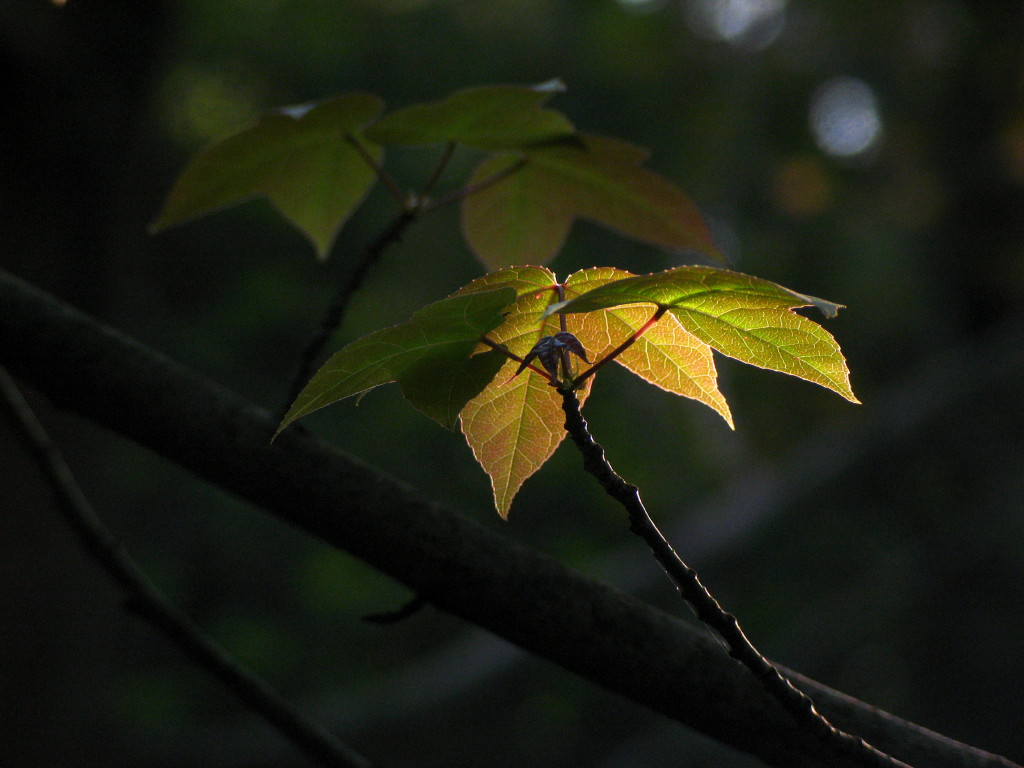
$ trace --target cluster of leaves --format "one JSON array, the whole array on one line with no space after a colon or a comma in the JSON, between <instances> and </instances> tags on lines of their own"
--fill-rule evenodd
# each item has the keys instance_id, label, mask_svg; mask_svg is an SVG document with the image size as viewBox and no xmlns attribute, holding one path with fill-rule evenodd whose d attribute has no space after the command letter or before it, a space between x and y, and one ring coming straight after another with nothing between
<instances>
[{"instance_id":1,"label":"cluster of leaves","mask_svg":"<svg viewBox=\"0 0 1024 768\"><path fill-rule=\"evenodd\" d=\"M419 310L408 323L377 331L342 348L318 371L288 411L278 430L321 407L396 380L408 402L449 429L459 423L472 451L491 479L497 511L505 518L520 485L546 462L564 437L560 388L575 389L581 402L587 398L596 370L612 360L654 385L710 406L732 426L730 410L718 387L712 349L749 364L790 374L827 387L855 403L846 362L830 333L792 309L813 305L832 316L840 307L745 274L704 266L681 267L651 275L635 276L621 270L600 267L581 270L560 283L547 267L505 268L476 279L447 298ZM578 340L594 362L589 369L557 378L542 367L524 363L539 342L566 330Z\"/></svg>"},{"instance_id":2,"label":"cluster of leaves","mask_svg":"<svg viewBox=\"0 0 1024 768\"><path fill-rule=\"evenodd\" d=\"M350 93L319 104L283 109L200 153L178 179L153 227L158 230L252 197L266 197L311 240L324 259L345 222L379 179L410 218L443 205L460 201L464 236L480 260L493 271L413 315L409 322L369 334L340 350L313 376L283 417L278 432L300 417L342 399L395 380L409 403L450 430L459 424L474 454L491 479L497 510L505 518L521 484L544 464L564 437L560 391L570 388L584 402L599 368L613 360L656 386L712 407L732 427L732 416L718 385L712 349L752 365L784 372L822 385L855 402L847 368L836 342L825 330L792 309L813 304L830 317L839 307L744 274L704 266L682 267L642 277L606 266L581 270L562 282L544 265L556 255L576 218L584 217L641 240L672 249L694 249L717 256L706 226L693 202L672 183L643 166L646 152L619 139L581 134L564 115L544 105L563 85L555 81L535 86L489 86L458 91L443 101L411 106L383 116L384 102L372 94ZM385 146L445 145L433 174L417 191L404 191L383 168ZM462 188L438 197L429 197L457 145L485 153ZM571 369L571 352L591 366L580 373Z\"/></svg>"},{"instance_id":3,"label":"cluster of leaves","mask_svg":"<svg viewBox=\"0 0 1024 768\"><path fill-rule=\"evenodd\" d=\"M717 252L695 204L671 182L642 166L647 152L618 139L580 134L565 115L543 105L565 87L557 80L534 86L505 85L471 88L456 92L443 101L410 106L382 116L384 101L372 94L350 92L321 103L287 108L264 116L257 125L225 139L197 155L180 176L151 228L160 230L254 197L268 198L313 244L320 259L326 259L340 230L377 180L383 181L403 208L419 213L460 200L464 234L472 250L489 270L525 262L546 264L558 253L576 217L584 217L635 238L672 249L698 249L712 256ZM403 191L384 169L385 146L426 146L446 145L435 172L419 191ZM462 189L432 199L429 195L456 145L486 153Z\"/></svg>"}]
</instances>

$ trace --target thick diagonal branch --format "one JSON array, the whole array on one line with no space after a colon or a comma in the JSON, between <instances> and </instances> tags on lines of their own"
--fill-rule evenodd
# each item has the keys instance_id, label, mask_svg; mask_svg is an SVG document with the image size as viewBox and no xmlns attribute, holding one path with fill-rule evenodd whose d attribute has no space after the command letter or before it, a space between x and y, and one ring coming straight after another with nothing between
<instances>
[{"instance_id":1,"label":"thick diagonal branch","mask_svg":"<svg viewBox=\"0 0 1024 768\"><path fill-rule=\"evenodd\" d=\"M811 698L791 684L774 665L761 654L745 635L735 617L723 609L702 583L697 573L682 560L662 534L646 510L636 486L628 483L616 473L600 445L593 437L581 412L579 400L571 388L560 389L566 416L565 428L583 456L584 468L597 479L608 495L620 503L628 513L631 531L642 538L687 603L692 606L700 620L717 631L729 646L730 654L752 672L761 682L766 690L780 702L800 724L824 742L833 746L837 752L856 759L859 764L873 768L909 768L906 764L878 750L861 739L837 728L817 711Z\"/></svg>"}]
</instances>

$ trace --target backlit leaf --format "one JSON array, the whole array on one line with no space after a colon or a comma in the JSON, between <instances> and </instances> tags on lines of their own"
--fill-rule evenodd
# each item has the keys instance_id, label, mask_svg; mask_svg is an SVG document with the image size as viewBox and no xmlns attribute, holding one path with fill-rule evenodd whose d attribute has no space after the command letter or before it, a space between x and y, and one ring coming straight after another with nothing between
<instances>
[{"instance_id":1,"label":"backlit leaf","mask_svg":"<svg viewBox=\"0 0 1024 768\"><path fill-rule=\"evenodd\" d=\"M494 155L484 159L467 182L474 186L510 168L525 157L527 163L498 182L464 198L462 209L462 223L465 236L478 258L491 269L525 261L547 264L560 250L576 217L583 217L614 229L627 236L670 249L696 249L718 259L718 254L703 218L692 200L671 182L642 165L648 155L644 150L616 139L594 136L580 136L578 141L532 147L519 154Z\"/></svg>"},{"instance_id":2,"label":"backlit leaf","mask_svg":"<svg viewBox=\"0 0 1024 768\"><path fill-rule=\"evenodd\" d=\"M548 142L573 135L575 129L565 116L556 111L542 108L554 93L565 88L558 80L534 86L503 85L471 88L455 92L443 101L416 105L390 113L367 130L367 138L380 144L420 145L453 142L476 148L494 150L518 148L542 142Z\"/></svg>"},{"instance_id":3,"label":"backlit leaf","mask_svg":"<svg viewBox=\"0 0 1024 768\"><path fill-rule=\"evenodd\" d=\"M545 463L565 436L561 397L544 376L528 368L516 377L519 364L510 360L480 394L469 402L462 413L462 429L475 456L490 477L499 515L506 517L514 497L523 482ZM665 316L615 360L644 379L667 390L697 400L716 410L732 427L728 406L719 390L710 347L686 331L674 317ZM546 309L557 300L557 277L544 267L516 267L489 274L462 288L460 293L492 289L499 284L514 287L519 297L501 326L488 337L524 358L541 337L557 335L561 325ZM604 309L566 317L567 328L580 342L592 362L605 356L649 322L654 308L633 306ZM628 277L631 273L609 268L591 268L573 274L564 282L563 293L569 300L600 286ZM577 394L585 401L593 381L590 377Z\"/></svg>"},{"instance_id":4,"label":"backlit leaf","mask_svg":"<svg viewBox=\"0 0 1024 768\"><path fill-rule=\"evenodd\" d=\"M300 393L280 424L278 433L295 420L334 402L392 381L398 382L406 399L415 407L447 428L453 428L461 410L495 375L507 359L496 352L472 355L481 337L502 323L504 309L515 300L515 290L498 286L493 289L452 296L421 309L406 323L374 332L347 345L329 359Z\"/></svg>"},{"instance_id":5,"label":"backlit leaf","mask_svg":"<svg viewBox=\"0 0 1024 768\"><path fill-rule=\"evenodd\" d=\"M461 415L462 430L476 458L491 479L497 511L503 518L507 517L513 499L524 481L539 469L553 453L565 436L561 397L547 379L530 368L515 376L519 364L509 358L492 382L467 404ZM503 270L485 276L464 287L459 293L491 289L498 285L514 286L518 297L504 324L488 335L493 341L503 344L514 354L524 357L542 336L555 334L560 330L557 318L542 319L542 314L549 303L557 300L554 274L541 267L524 267ZM589 383L577 393L582 403L589 393Z\"/></svg>"},{"instance_id":6,"label":"backlit leaf","mask_svg":"<svg viewBox=\"0 0 1024 768\"><path fill-rule=\"evenodd\" d=\"M819 325L791 310L812 304L832 316L841 306L800 294L768 281L735 272L702 266L674 268L661 273L632 277L606 284L550 310L571 313L585 313L629 304L644 304L664 307L681 322L682 326L700 340L728 356L756 366L787 373L831 389L852 402L858 402L851 389L847 365L834 338Z\"/></svg>"},{"instance_id":7,"label":"backlit leaf","mask_svg":"<svg viewBox=\"0 0 1024 768\"><path fill-rule=\"evenodd\" d=\"M359 140L367 153L379 163L382 157L381 148L360 138L358 132L381 112L384 103L374 95L351 92L310 108L302 107L267 114L257 125L211 146L195 157L177 180L151 229L157 231L251 198L264 197L311 240L319 258L324 259L340 229L375 181L375 173L351 142Z\"/></svg>"},{"instance_id":8,"label":"backlit leaf","mask_svg":"<svg viewBox=\"0 0 1024 768\"><path fill-rule=\"evenodd\" d=\"M729 407L717 384L717 375L711 348L684 328L672 314L666 314L640 336L637 341L613 360L649 382L665 390L704 403L721 415L732 428L733 422ZM603 358L652 319L653 309L650 305L621 306L579 315L571 320L593 361ZM628 272L612 268L592 268L573 274L567 281L567 296L584 294L605 284L633 276Z\"/></svg>"}]
</instances>

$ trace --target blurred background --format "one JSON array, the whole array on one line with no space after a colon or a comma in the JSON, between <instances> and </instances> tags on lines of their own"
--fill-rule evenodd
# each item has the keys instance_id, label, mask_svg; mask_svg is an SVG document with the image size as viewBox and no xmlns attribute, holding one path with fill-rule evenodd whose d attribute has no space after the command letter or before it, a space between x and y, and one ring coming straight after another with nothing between
<instances>
[{"instance_id":1,"label":"blurred background","mask_svg":"<svg viewBox=\"0 0 1024 768\"><path fill-rule=\"evenodd\" d=\"M372 90L397 108L471 85L564 79L569 89L551 102L585 131L614 135L651 149L650 165L694 196L736 268L850 307L827 325L847 354L861 407L802 381L719 359L721 383L737 421L733 433L708 409L653 388L621 370L603 371L588 407L591 424L620 473L637 484L679 550L767 655L831 686L955 738L1024 762L1024 404L1024 3L944 0L491 0L178 0L6 0L0 6L0 265L272 409L280 407L300 351L349 265L393 212L393 202L378 189L355 215L327 264L262 201L247 204L157 236L145 232L176 175L199 148L249 124L261 111L353 90ZM370 626L361 616L399 607L410 595L395 581L192 478L153 454L34 400L100 514L171 599L293 701L382 766L755 766L759 764L429 608L392 627ZM287 767L309 763L152 630L123 612L120 594L82 554L4 418L0 425L0 748L5 766ZM495 529L676 613L687 614L622 517L565 447L521 491L507 524L494 515L488 482L462 439L418 414L390 387L319 412L307 425L339 445ZM456 210L424 218L373 269L331 346L397 321L482 273L460 236ZM650 272L693 261L693 255L661 252L581 221L552 267L561 275L595 264ZM414 187L436 158L434 150L392 151L388 168ZM440 186L454 189L477 157L460 151Z\"/></svg>"}]
</instances>

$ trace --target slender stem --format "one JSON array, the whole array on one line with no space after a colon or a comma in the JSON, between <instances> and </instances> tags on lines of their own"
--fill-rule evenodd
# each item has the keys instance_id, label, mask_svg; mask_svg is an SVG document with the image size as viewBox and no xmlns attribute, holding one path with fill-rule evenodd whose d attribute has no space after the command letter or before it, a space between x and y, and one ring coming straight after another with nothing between
<instances>
[{"instance_id":1,"label":"slender stem","mask_svg":"<svg viewBox=\"0 0 1024 768\"><path fill-rule=\"evenodd\" d=\"M395 610L373 613L362 616L362 620L371 624L386 625L395 624L408 618L418 612L429 603L424 596L417 593L405 603Z\"/></svg>"},{"instance_id":2,"label":"slender stem","mask_svg":"<svg viewBox=\"0 0 1024 768\"><path fill-rule=\"evenodd\" d=\"M500 352L510 359L521 364L523 363L523 358L511 352L505 345L495 342L485 335L480 337L480 341L486 345ZM540 375L550 382L554 383L553 377L546 371L531 364L527 364L527 368Z\"/></svg>"},{"instance_id":3,"label":"slender stem","mask_svg":"<svg viewBox=\"0 0 1024 768\"><path fill-rule=\"evenodd\" d=\"M572 379L571 362L568 349L564 347L561 351L561 359L563 372L564 376L567 381ZM565 301L565 288L563 283L556 283L555 286L559 302ZM567 333L567 323L565 313L559 313L560 332Z\"/></svg>"},{"instance_id":4,"label":"slender stem","mask_svg":"<svg viewBox=\"0 0 1024 768\"><path fill-rule=\"evenodd\" d=\"M429 178L420 191L418 196L420 201L424 201L437 183L450 161L456 146L455 142L449 142L446 146L444 152Z\"/></svg>"},{"instance_id":5,"label":"slender stem","mask_svg":"<svg viewBox=\"0 0 1024 768\"><path fill-rule=\"evenodd\" d=\"M87 552L129 595L129 608L162 631L179 649L220 680L248 707L259 714L302 751L323 764L335 768L370 768L371 764L366 758L353 751L320 726L308 720L275 693L266 682L241 666L221 647L205 634L182 612L169 603L105 527L80 488L65 461L6 370L0 367L0 391L17 428L51 487L59 509Z\"/></svg>"},{"instance_id":6,"label":"slender stem","mask_svg":"<svg viewBox=\"0 0 1024 768\"><path fill-rule=\"evenodd\" d=\"M585 380L595 374L602 367L613 360L632 345L652 327L667 312L667 307L659 306L649 320L621 344L600 360L596 361L590 368L580 374L573 382L573 389L578 389Z\"/></svg>"},{"instance_id":7,"label":"slender stem","mask_svg":"<svg viewBox=\"0 0 1024 768\"><path fill-rule=\"evenodd\" d=\"M353 267L339 286L336 295L322 318L319 330L304 349L298 366L289 386L288 395L282 407L276 415L278 422L282 421L288 410L311 376L314 368L327 343L342 321L351 296L360 286L368 271L390 245L400 240L406 229L418 217L419 209L404 208L366 248L361 258Z\"/></svg>"},{"instance_id":8,"label":"slender stem","mask_svg":"<svg viewBox=\"0 0 1024 768\"><path fill-rule=\"evenodd\" d=\"M388 188L389 192L403 210L407 210L416 206L412 197L403 191L395 180L377 161L367 150L359 139L352 132L345 132L345 138L354 148L360 156L371 168L384 185Z\"/></svg>"},{"instance_id":9,"label":"slender stem","mask_svg":"<svg viewBox=\"0 0 1024 768\"><path fill-rule=\"evenodd\" d=\"M616 473L607 459L603 448L595 441L581 412L579 400L571 388L560 388L566 420L565 427L582 454L585 470L594 476L609 495L621 504L629 514L630 530L644 540L685 601L692 606L700 620L717 631L729 646L730 654L750 670L764 686L800 724L836 750L863 765L875 768L910 768L906 764L874 748L861 739L839 730L817 711L811 699L787 680L776 667L757 650L743 632L736 618L724 610L699 580L697 573L683 562L649 516L636 486L627 483Z\"/></svg>"},{"instance_id":10,"label":"slender stem","mask_svg":"<svg viewBox=\"0 0 1024 768\"><path fill-rule=\"evenodd\" d=\"M524 155L506 168L475 184L466 186L460 189L425 203L420 209L424 212L429 212L458 201L484 190L513 174L525 166L529 159Z\"/></svg>"}]
</instances>

